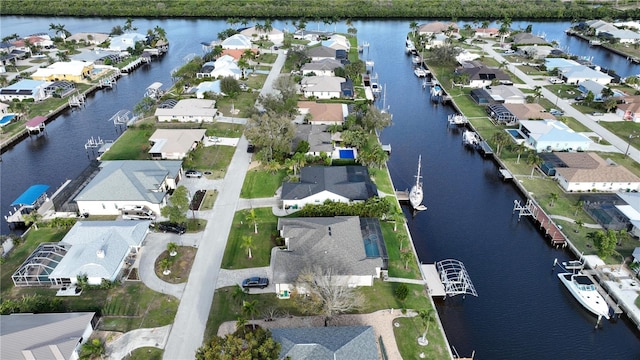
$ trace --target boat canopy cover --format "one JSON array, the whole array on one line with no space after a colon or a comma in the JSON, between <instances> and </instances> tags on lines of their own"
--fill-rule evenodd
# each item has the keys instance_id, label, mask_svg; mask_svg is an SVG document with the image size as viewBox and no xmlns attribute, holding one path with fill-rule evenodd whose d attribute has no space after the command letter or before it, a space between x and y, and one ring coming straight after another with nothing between
<instances>
[{"instance_id":1,"label":"boat canopy cover","mask_svg":"<svg viewBox=\"0 0 640 360\"><path fill-rule=\"evenodd\" d=\"M36 184L38 185L33 185L29 188L23 193L15 200L14 199L13 203L9 206L34 205L38 199L43 194L48 190L49 186L41 184Z\"/></svg>"}]
</instances>

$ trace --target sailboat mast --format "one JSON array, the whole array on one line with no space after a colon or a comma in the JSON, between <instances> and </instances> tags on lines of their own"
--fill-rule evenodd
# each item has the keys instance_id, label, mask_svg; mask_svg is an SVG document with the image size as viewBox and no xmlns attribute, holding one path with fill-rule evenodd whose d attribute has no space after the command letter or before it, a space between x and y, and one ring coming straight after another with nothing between
<instances>
[{"instance_id":1,"label":"sailboat mast","mask_svg":"<svg viewBox=\"0 0 640 360\"><path fill-rule=\"evenodd\" d=\"M421 170L421 155L419 155L419 160L417 173L416 178L416 186L420 186Z\"/></svg>"}]
</instances>

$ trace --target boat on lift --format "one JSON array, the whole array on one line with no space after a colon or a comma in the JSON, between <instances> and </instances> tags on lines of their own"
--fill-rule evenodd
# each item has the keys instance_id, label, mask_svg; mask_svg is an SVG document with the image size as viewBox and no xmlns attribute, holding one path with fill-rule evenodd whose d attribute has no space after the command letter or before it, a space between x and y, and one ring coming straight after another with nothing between
<instances>
[{"instance_id":1,"label":"boat on lift","mask_svg":"<svg viewBox=\"0 0 640 360\"><path fill-rule=\"evenodd\" d=\"M422 181L421 170L421 154L419 157L418 168L416 178L416 183L412 187L409 194L409 200L414 210L422 211L427 209L426 206L422 205L423 195Z\"/></svg>"},{"instance_id":2,"label":"boat on lift","mask_svg":"<svg viewBox=\"0 0 640 360\"><path fill-rule=\"evenodd\" d=\"M558 276L561 281L578 302L589 311L599 317L597 318L603 317L608 320L610 308L602 296L598 291L592 280L586 275L579 273L559 273Z\"/></svg>"}]
</instances>

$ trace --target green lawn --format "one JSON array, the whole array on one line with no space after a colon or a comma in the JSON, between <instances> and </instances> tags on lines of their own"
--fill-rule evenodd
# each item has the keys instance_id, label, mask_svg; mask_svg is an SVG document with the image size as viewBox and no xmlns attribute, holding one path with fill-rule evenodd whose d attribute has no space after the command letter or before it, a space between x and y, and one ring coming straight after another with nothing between
<instances>
[{"instance_id":1,"label":"green lawn","mask_svg":"<svg viewBox=\"0 0 640 360\"><path fill-rule=\"evenodd\" d=\"M276 245L272 237L277 225L277 218L273 214L271 208L256 208L255 213L257 218L258 228L258 234L254 234L254 227L253 223L248 224L245 219L245 211L239 211L235 213L233 224L229 235L221 266L221 268L228 269L239 269L255 267L261 267L269 265L271 250ZM253 238L252 259L248 259L248 251L242 248L243 236L249 236Z\"/></svg>"},{"instance_id":2,"label":"green lawn","mask_svg":"<svg viewBox=\"0 0 640 360\"><path fill-rule=\"evenodd\" d=\"M400 245L397 237L400 233L406 235L405 226L397 226L397 232L392 231L394 226L393 222L381 222L381 227L389 259L389 264L388 268L390 277L397 277L415 279L420 279L421 275L415 258L410 261L406 270L404 264L400 257ZM412 251L412 248L407 239L403 245L404 251Z\"/></svg>"},{"instance_id":3,"label":"green lawn","mask_svg":"<svg viewBox=\"0 0 640 360\"><path fill-rule=\"evenodd\" d=\"M107 152L102 155L101 160L146 160L150 158L148 152L150 148L149 138L155 130L155 128L146 126L142 127L130 127L116 141Z\"/></svg>"},{"instance_id":4,"label":"green lawn","mask_svg":"<svg viewBox=\"0 0 640 360\"><path fill-rule=\"evenodd\" d=\"M161 349L153 347L145 347L139 348L131 351L130 355L125 356L123 360L162 360L163 355L164 351Z\"/></svg>"},{"instance_id":5,"label":"green lawn","mask_svg":"<svg viewBox=\"0 0 640 360\"><path fill-rule=\"evenodd\" d=\"M183 162L183 168L188 169L196 169L202 171L209 171L213 172L213 178L223 178L230 163L236 148L232 146L215 145L213 146L199 146L186 157Z\"/></svg>"},{"instance_id":6,"label":"green lawn","mask_svg":"<svg viewBox=\"0 0 640 360\"><path fill-rule=\"evenodd\" d=\"M372 167L368 169L371 177L376 185L378 190L390 195L395 194L395 190L392 185L390 177L388 174L388 168L378 169Z\"/></svg>"},{"instance_id":7,"label":"green lawn","mask_svg":"<svg viewBox=\"0 0 640 360\"><path fill-rule=\"evenodd\" d=\"M425 359L447 359L449 356L444 338L434 319L429 328L427 335L427 339L429 342L427 346L420 346L417 341L418 337L422 336L425 329L421 319L417 317L410 318L399 318L395 320L400 326L394 328L394 332L397 345L401 354L404 359L419 359L422 352Z\"/></svg>"},{"instance_id":8,"label":"green lawn","mask_svg":"<svg viewBox=\"0 0 640 360\"><path fill-rule=\"evenodd\" d=\"M274 196L277 189L281 186L283 181L286 176L286 170L283 169L276 172L275 174L269 171L263 170L257 168L247 172L240 197L245 199L271 197Z\"/></svg>"}]
</instances>

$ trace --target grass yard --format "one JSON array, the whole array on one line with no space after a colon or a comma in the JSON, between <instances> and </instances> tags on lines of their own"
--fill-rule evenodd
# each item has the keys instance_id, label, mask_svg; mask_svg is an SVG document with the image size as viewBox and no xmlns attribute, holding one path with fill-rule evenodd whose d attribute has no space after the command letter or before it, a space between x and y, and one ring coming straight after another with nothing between
<instances>
[{"instance_id":1,"label":"grass yard","mask_svg":"<svg viewBox=\"0 0 640 360\"><path fill-rule=\"evenodd\" d=\"M248 199L270 197L274 196L277 189L281 186L283 181L286 176L286 170L283 169L276 172L275 174L269 171L257 168L247 172L240 197Z\"/></svg>"},{"instance_id":2,"label":"grass yard","mask_svg":"<svg viewBox=\"0 0 640 360\"><path fill-rule=\"evenodd\" d=\"M214 205L218 195L218 191L214 189L215 190L208 190L206 191L204 199L200 207L200 210L210 210L212 209Z\"/></svg>"},{"instance_id":3,"label":"grass yard","mask_svg":"<svg viewBox=\"0 0 640 360\"><path fill-rule=\"evenodd\" d=\"M244 118L248 117L254 106L259 94L258 92L253 92L250 91L246 92L241 92L233 98L223 97L216 101L216 106L220 112L229 117ZM251 76L244 82L252 89L260 89L267 78L262 75L256 75L255 77ZM239 112L236 115L231 112L232 108ZM261 82L258 80L264 77Z\"/></svg>"},{"instance_id":4,"label":"grass yard","mask_svg":"<svg viewBox=\"0 0 640 360\"><path fill-rule=\"evenodd\" d=\"M390 277L397 277L415 279L420 279L421 275L415 257L409 262L407 270L404 267L404 263L401 259L400 242L399 244L398 235L406 233L405 227L398 224L397 232L393 232L394 222L381 222L381 227L389 259L389 264L388 268ZM408 240L406 240L403 245L403 251L412 251L411 243L410 245Z\"/></svg>"},{"instance_id":5,"label":"grass yard","mask_svg":"<svg viewBox=\"0 0 640 360\"><path fill-rule=\"evenodd\" d=\"M215 145L213 146L199 146L194 150L191 151L188 156L183 160L183 169L196 169L202 171L211 171L215 175L214 178L218 177L222 178L224 175L230 163L236 148L232 146Z\"/></svg>"},{"instance_id":6,"label":"grass yard","mask_svg":"<svg viewBox=\"0 0 640 360\"><path fill-rule=\"evenodd\" d=\"M153 347L142 347L131 351L130 355L125 356L123 360L162 360L163 355L164 351L161 349Z\"/></svg>"},{"instance_id":7,"label":"grass yard","mask_svg":"<svg viewBox=\"0 0 640 360\"><path fill-rule=\"evenodd\" d=\"M254 234L254 227L253 223L247 223L245 216L245 211L239 211L235 213L233 224L228 239L221 266L221 268L228 269L239 269L268 266L270 261L270 257L271 249L276 245L272 237L277 225L277 218L273 214L271 208L256 208L255 213L257 218L258 228L258 234ZM244 235L253 238L252 255L252 259L248 259L248 251L241 247Z\"/></svg>"},{"instance_id":8,"label":"grass yard","mask_svg":"<svg viewBox=\"0 0 640 360\"><path fill-rule=\"evenodd\" d=\"M180 246L177 251L177 255L172 257L169 254L166 250L155 260L155 271L157 276L164 281L174 284L183 283L187 281L197 250L197 248L186 246ZM165 259L169 259L171 263L169 269L171 273L167 275L163 275L163 270L159 264Z\"/></svg>"},{"instance_id":9,"label":"grass yard","mask_svg":"<svg viewBox=\"0 0 640 360\"><path fill-rule=\"evenodd\" d=\"M449 356L444 338L434 319L430 325L427 335L427 339L429 342L427 346L420 346L417 341L417 338L422 336L425 329L421 319L417 317L410 318L399 318L395 320L400 326L394 328L394 332L397 345L400 352L405 359L420 359L423 352L425 359L445 359Z\"/></svg>"},{"instance_id":10,"label":"grass yard","mask_svg":"<svg viewBox=\"0 0 640 360\"><path fill-rule=\"evenodd\" d=\"M392 185L390 177L388 174L388 170L385 166L383 169L379 169L372 167L368 169L371 177L376 185L378 190L383 192L387 194L395 194L395 190Z\"/></svg>"},{"instance_id":11,"label":"grass yard","mask_svg":"<svg viewBox=\"0 0 640 360\"><path fill-rule=\"evenodd\" d=\"M149 139L155 130L154 127L143 126L145 127L129 127L117 140L107 152L102 155L101 160L145 160L149 159L148 151L150 147Z\"/></svg>"}]
</instances>

